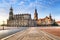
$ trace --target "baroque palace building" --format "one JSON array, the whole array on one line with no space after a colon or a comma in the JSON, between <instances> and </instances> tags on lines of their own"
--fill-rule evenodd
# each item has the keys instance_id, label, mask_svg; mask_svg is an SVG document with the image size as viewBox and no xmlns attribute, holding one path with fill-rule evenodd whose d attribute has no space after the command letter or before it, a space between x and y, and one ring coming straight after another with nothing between
<instances>
[{"instance_id":1,"label":"baroque palace building","mask_svg":"<svg viewBox=\"0 0 60 40\"><path fill-rule=\"evenodd\" d=\"M51 14L48 16L50 17L46 16L46 17L42 19L40 17L38 20L38 16L37 9L35 9L34 18L35 22L36 20L37 26L53 26L51 25L55 23L55 20L53 20Z\"/></svg>"},{"instance_id":2,"label":"baroque palace building","mask_svg":"<svg viewBox=\"0 0 60 40\"><path fill-rule=\"evenodd\" d=\"M10 26L18 27L19 25L20 27L27 26L25 27L34 26L40 26L47 25L51 25L56 21L54 20L53 20L51 15L50 13L49 17L46 16L45 18L41 19L39 18L38 20L38 16L37 9L35 9L34 15L34 19L31 18L31 14L25 13L27 14L18 14L14 15L13 12L13 8L11 6L9 14L9 19L7 21L7 25Z\"/></svg>"}]
</instances>

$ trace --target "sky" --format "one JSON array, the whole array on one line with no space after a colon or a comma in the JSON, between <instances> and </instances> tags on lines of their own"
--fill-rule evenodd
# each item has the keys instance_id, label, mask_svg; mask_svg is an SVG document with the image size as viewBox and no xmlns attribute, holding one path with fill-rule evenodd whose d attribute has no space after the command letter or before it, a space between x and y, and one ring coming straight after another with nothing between
<instances>
[{"instance_id":1,"label":"sky","mask_svg":"<svg viewBox=\"0 0 60 40\"><path fill-rule=\"evenodd\" d=\"M6 24L6 20L7 21L9 17L10 8L12 5L13 9L13 13L16 14L22 14L26 13L31 14L32 18L34 18L34 11L36 7L38 14L38 18L43 18L47 16L49 16L50 12L51 14L53 19L57 20L55 21L60 21L60 0L0 0L0 24L4 24L3 23L4 20Z\"/></svg>"}]
</instances>

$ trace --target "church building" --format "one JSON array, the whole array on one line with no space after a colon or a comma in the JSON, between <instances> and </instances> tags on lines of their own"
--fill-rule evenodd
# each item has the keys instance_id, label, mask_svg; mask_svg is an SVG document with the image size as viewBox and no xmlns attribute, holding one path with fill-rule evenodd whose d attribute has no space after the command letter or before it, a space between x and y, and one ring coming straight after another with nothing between
<instances>
[{"instance_id":1,"label":"church building","mask_svg":"<svg viewBox=\"0 0 60 40\"><path fill-rule=\"evenodd\" d=\"M25 13L27 14L18 14L14 15L13 12L13 8L11 6L9 14L9 19L7 21L7 26L11 26L18 27L22 27L35 26L36 25L34 20L31 19L31 14Z\"/></svg>"}]
</instances>

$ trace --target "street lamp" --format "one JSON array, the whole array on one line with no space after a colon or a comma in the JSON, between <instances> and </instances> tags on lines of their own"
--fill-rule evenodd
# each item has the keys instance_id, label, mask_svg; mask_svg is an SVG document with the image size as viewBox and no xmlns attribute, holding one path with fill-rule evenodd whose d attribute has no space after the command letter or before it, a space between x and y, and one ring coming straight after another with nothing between
<instances>
[{"instance_id":1,"label":"street lamp","mask_svg":"<svg viewBox=\"0 0 60 40\"><path fill-rule=\"evenodd\" d=\"M3 31L4 29L4 25L5 21L3 21Z\"/></svg>"}]
</instances>

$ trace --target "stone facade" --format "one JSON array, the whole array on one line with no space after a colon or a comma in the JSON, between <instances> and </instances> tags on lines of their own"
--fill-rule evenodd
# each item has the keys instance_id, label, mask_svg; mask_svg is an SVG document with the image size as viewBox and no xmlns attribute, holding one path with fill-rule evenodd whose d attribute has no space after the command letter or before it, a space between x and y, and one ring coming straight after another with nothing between
<instances>
[{"instance_id":1,"label":"stone facade","mask_svg":"<svg viewBox=\"0 0 60 40\"><path fill-rule=\"evenodd\" d=\"M46 26L44 25L48 26L46 25L52 25L54 22L54 20L49 18L50 17L46 17L42 19L38 19L37 21L37 25L41 25Z\"/></svg>"},{"instance_id":2,"label":"stone facade","mask_svg":"<svg viewBox=\"0 0 60 40\"><path fill-rule=\"evenodd\" d=\"M7 21L7 25L9 26L13 26L17 27L21 26L19 27L25 26L23 27L28 26L34 26L34 22L36 22L31 19L31 14L18 14L14 15L13 12L12 6L10 9L9 18Z\"/></svg>"}]
</instances>

